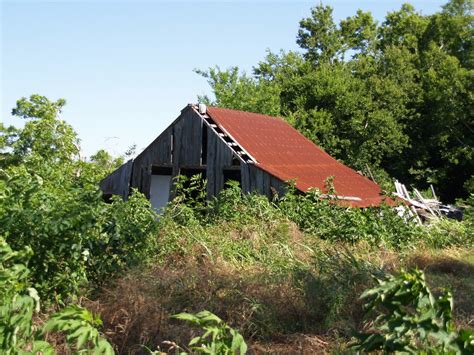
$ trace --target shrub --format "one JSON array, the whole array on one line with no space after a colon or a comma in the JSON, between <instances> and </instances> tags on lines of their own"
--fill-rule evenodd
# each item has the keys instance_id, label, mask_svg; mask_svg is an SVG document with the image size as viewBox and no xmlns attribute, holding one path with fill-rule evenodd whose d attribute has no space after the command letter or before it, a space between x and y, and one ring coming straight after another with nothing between
<instances>
[{"instance_id":1,"label":"shrub","mask_svg":"<svg viewBox=\"0 0 474 355\"><path fill-rule=\"evenodd\" d=\"M54 171L45 178L28 170L25 166L19 166L3 172L4 193L0 197L0 231L15 251L28 247L35 252L28 263L33 283L43 297L50 298L55 295L61 297L76 292L86 279L87 274L86 270L88 246L87 241L99 237L100 229L97 225L97 214L96 203L100 198L99 192L86 189L74 188L67 177L61 175L61 171Z\"/></svg>"},{"instance_id":2,"label":"shrub","mask_svg":"<svg viewBox=\"0 0 474 355\"><path fill-rule=\"evenodd\" d=\"M409 245L419 236L423 233L421 228L406 222L398 216L393 208L383 205L379 208L346 208L341 206L334 200L322 198L318 190L313 190L305 194L297 194L291 187L289 191L277 206L305 232L327 240L354 243L362 240L374 245L384 245L397 248Z\"/></svg>"},{"instance_id":3,"label":"shrub","mask_svg":"<svg viewBox=\"0 0 474 355\"><path fill-rule=\"evenodd\" d=\"M27 247L35 252L28 262L32 282L44 299L65 302L74 297L88 280L99 282L118 270L144 259L154 245L156 218L145 198L136 193L126 202L116 199L110 204L106 204L98 187L99 179L118 162L103 152L96 153L91 162L83 161L79 155L80 150L77 136L72 127L58 117L65 102L62 98L54 103L41 95L33 95L28 99L24 98L18 101L12 113L27 120L21 129L0 127L0 133L6 133L0 144L0 232L14 250L22 250Z\"/></svg>"},{"instance_id":4,"label":"shrub","mask_svg":"<svg viewBox=\"0 0 474 355\"><path fill-rule=\"evenodd\" d=\"M451 219L443 218L427 226L426 227L426 235L424 240L427 245L434 248L444 248L453 246L470 248L474 246L474 227L467 222L461 222Z\"/></svg>"},{"instance_id":5,"label":"shrub","mask_svg":"<svg viewBox=\"0 0 474 355\"><path fill-rule=\"evenodd\" d=\"M167 205L164 211L164 215L168 218L183 226L195 225L204 223L207 217L208 203L206 199L206 182L200 173L189 178L180 174L174 178L174 197Z\"/></svg>"},{"instance_id":6,"label":"shrub","mask_svg":"<svg viewBox=\"0 0 474 355\"><path fill-rule=\"evenodd\" d=\"M245 354L247 350L247 346L241 334L226 324L218 317L214 314L208 311L202 311L196 314L182 313L174 315L173 318L185 321L201 328L204 330L204 334L196 337L191 340L188 345L189 349L198 354L214 354L218 355L223 354Z\"/></svg>"},{"instance_id":7,"label":"shrub","mask_svg":"<svg viewBox=\"0 0 474 355\"><path fill-rule=\"evenodd\" d=\"M154 243L155 227L155 216L147 200L138 194L133 194L127 203L116 198L112 204L107 204L102 200L101 193L96 186L71 176L72 172L65 169L53 169L40 175L25 166L18 166L0 172L2 180L3 192L0 196L0 231L14 250L21 250L28 246L34 253L28 262L28 267L31 271L31 280L43 298L54 299L65 302L90 280L99 281L109 276L115 271L143 259Z\"/></svg>"},{"instance_id":8,"label":"shrub","mask_svg":"<svg viewBox=\"0 0 474 355\"><path fill-rule=\"evenodd\" d=\"M60 332L65 335L67 343L78 352L91 352L109 355L114 353L110 344L101 337L96 327L101 325L100 319L94 316L88 311L78 306L70 306L51 316L44 326L36 330L33 324L33 315L39 312L40 300L35 289L29 286L29 271L25 264L31 255L31 249L26 248L22 251L13 251L4 239L0 236L0 350L6 354L35 354L40 353L55 354L53 346L45 340L47 333L53 331Z\"/></svg>"},{"instance_id":9,"label":"shrub","mask_svg":"<svg viewBox=\"0 0 474 355\"><path fill-rule=\"evenodd\" d=\"M413 244L425 235L423 228L403 220L391 206L382 206L378 208L350 208L341 206L333 200L322 197L318 190L313 190L305 194L297 193L294 188L290 185L287 192L282 198L270 202L266 197L255 193L244 195L237 182L231 182L210 202L205 201L205 185L198 175L190 179L183 177L178 178L177 191L177 196L167 207L164 218L171 219L182 225L204 225L224 223L234 223L242 225L249 225L263 222L272 223L276 220L293 221L304 232L326 240L353 243L360 241L365 241L374 246L388 246L394 248L402 248Z\"/></svg>"},{"instance_id":10,"label":"shrub","mask_svg":"<svg viewBox=\"0 0 474 355\"><path fill-rule=\"evenodd\" d=\"M226 186L210 204L210 218L214 223L227 222L237 222L243 224L247 224L258 223L264 221L270 223L276 220L280 220L286 218L273 203L269 201L267 197L256 193L248 194L243 193L237 181L229 181Z\"/></svg>"},{"instance_id":11,"label":"shrub","mask_svg":"<svg viewBox=\"0 0 474 355\"><path fill-rule=\"evenodd\" d=\"M126 202L120 196L114 196L111 204L99 203L101 211L97 225L101 232L100 237L90 240L90 255L87 266L88 279L99 283L121 270L146 262L154 258L157 241L156 237L157 229L156 215L147 199L135 189Z\"/></svg>"},{"instance_id":12,"label":"shrub","mask_svg":"<svg viewBox=\"0 0 474 355\"><path fill-rule=\"evenodd\" d=\"M372 331L368 333L361 333L357 335L357 342L353 345L353 349L368 352L375 351L413 353L443 353L472 354L474 350L474 333L467 330L456 331L452 318L453 299L451 293L445 291L438 299L433 295L426 284L424 274L419 271L415 270L411 272L402 272L397 276L390 276L386 279L378 280L379 285L364 292L361 298L366 300L366 308L368 312L378 311L378 315L373 324Z\"/></svg>"}]
</instances>

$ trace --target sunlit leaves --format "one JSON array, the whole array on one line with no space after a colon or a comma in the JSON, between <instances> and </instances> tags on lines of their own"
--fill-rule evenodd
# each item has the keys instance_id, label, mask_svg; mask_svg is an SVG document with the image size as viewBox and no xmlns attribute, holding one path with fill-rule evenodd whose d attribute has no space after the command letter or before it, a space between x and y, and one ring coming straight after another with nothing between
<instances>
[{"instance_id":1,"label":"sunlit leaves","mask_svg":"<svg viewBox=\"0 0 474 355\"><path fill-rule=\"evenodd\" d=\"M56 354L55 349L47 340L46 333L51 332L60 332L66 336L66 342L77 352L84 352L110 355L114 353L113 348L98 332L97 327L101 325L101 321L87 310L77 306L70 306L51 316L47 323L42 327L34 324L33 317L40 312L40 299L35 289L29 286L29 271L26 265L31 255L31 249L27 248L20 252L12 250L3 237L0 237L0 349L3 354Z\"/></svg>"},{"instance_id":2,"label":"sunlit leaves","mask_svg":"<svg viewBox=\"0 0 474 355\"><path fill-rule=\"evenodd\" d=\"M380 24L376 23L370 13L359 10L355 15L337 22L333 18L331 6L315 5L308 17L301 20L297 38L302 53L292 52L269 53L254 69L252 77L240 74L237 67L224 71L217 68L200 73L207 77L217 100L206 100L220 106L283 116L306 136L328 152L352 167L367 174L371 170L379 183L390 184L389 175L424 189L432 182L443 200L466 196L468 192L465 184L474 174L474 168L473 73L474 53L472 0L450 0L440 12L426 16L407 3L398 10L389 12Z\"/></svg>"},{"instance_id":3,"label":"sunlit leaves","mask_svg":"<svg viewBox=\"0 0 474 355\"><path fill-rule=\"evenodd\" d=\"M245 354L247 351L247 346L241 334L226 324L216 315L208 311L202 311L196 314L182 313L174 315L173 318L184 321L201 328L204 332L203 334L192 339L189 343L189 348L194 352L200 354Z\"/></svg>"},{"instance_id":4,"label":"sunlit leaves","mask_svg":"<svg viewBox=\"0 0 474 355\"><path fill-rule=\"evenodd\" d=\"M357 342L353 345L354 349L366 352L370 352L380 350L386 352L417 353L423 352L432 353L471 354L474 350L474 333L467 330L456 331L452 318L453 300L450 291L445 291L440 297L435 297L428 288L424 275L421 271L415 270L411 272L402 271L399 276L390 276L386 279L378 280L378 286L364 292L361 297L366 301L366 309L369 314L376 311L378 315L372 326L372 332L357 334Z\"/></svg>"},{"instance_id":5,"label":"sunlit leaves","mask_svg":"<svg viewBox=\"0 0 474 355\"><path fill-rule=\"evenodd\" d=\"M117 199L111 204L105 203L98 185L100 180L120 162L104 151L99 151L88 161L79 158L78 139L72 127L58 117L64 101L53 102L42 96L33 95L28 99L20 99L13 113L28 120L23 129L3 129L4 135L0 148L6 158L0 169L0 235L4 236L13 249L20 250L27 247L35 252L27 262L32 282L46 301L67 302L74 298L78 291L89 281L99 282L112 273L146 258L145 254L154 244L154 229L155 215L146 199L136 193L126 202Z\"/></svg>"}]
</instances>

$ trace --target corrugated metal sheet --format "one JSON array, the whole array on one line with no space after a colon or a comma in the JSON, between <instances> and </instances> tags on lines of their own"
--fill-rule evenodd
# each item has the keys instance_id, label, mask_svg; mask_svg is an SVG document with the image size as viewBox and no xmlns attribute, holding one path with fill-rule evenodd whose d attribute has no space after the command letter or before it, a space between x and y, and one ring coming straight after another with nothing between
<instances>
[{"instance_id":1,"label":"corrugated metal sheet","mask_svg":"<svg viewBox=\"0 0 474 355\"><path fill-rule=\"evenodd\" d=\"M379 205L385 197L381 196L381 189L377 184L336 160L313 143L282 119L253 113L212 107L208 107L207 112L211 118L255 159L258 167L283 181L294 180L298 189L304 192L311 188L317 188L325 192L325 182L328 177L334 176L334 187L338 196L355 197L360 198L360 201L345 201L353 206L366 207Z\"/></svg>"}]
</instances>

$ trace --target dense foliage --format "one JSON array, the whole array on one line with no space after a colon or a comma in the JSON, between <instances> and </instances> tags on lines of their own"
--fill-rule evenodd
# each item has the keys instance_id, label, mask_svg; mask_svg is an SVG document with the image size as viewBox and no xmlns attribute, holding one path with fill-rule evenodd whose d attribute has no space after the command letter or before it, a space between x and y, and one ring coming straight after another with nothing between
<instances>
[{"instance_id":1,"label":"dense foliage","mask_svg":"<svg viewBox=\"0 0 474 355\"><path fill-rule=\"evenodd\" d=\"M40 299L35 289L31 287L29 280L29 271L26 265L31 254L31 249L27 247L19 251L13 251L4 239L0 237L0 348L3 354L55 354L54 346L47 341L46 334L53 332L58 332L65 336L70 350L74 349L75 351L109 355L114 353L111 345L101 337L96 327L101 325L101 321L87 310L77 306L70 306L52 315L44 325L40 327L33 325L33 317L38 315L40 308Z\"/></svg>"},{"instance_id":2,"label":"dense foliage","mask_svg":"<svg viewBox=\"0 0 474 355\"><path fill-rule=\"evenodd\" d=\"M78 139L72 128L58 117L65 100L52 102L42 96L34 95L29 99L20 99L13 113L27 120L23 128L10 128L2 131L5 143L2 149L0 177L0 233L14 250L22 250L27 247L34 252L27 265L31 272L31 280L43 299L67 302L90 280L97 284L113 273L146 258L154 244L155 216L146 199L139 194L133 194L127 202L117 198L110 205L104 202L98 186L99 180L116 164L108 158L109 165L103 164L107 157L102 151L96 154L93 161L84 161L79 155Z\"/></svg>"},{"instance_id":3,"label":"dense foliage","mask_svg":"<svg viewBox=\"0 0 474 355\"><path fill-rule=\"evenodd\" d=\"M381 350L385 353L434 353L457 354L472 354L474 350L474 332L464 329L457 331L452 318L453 300L451 292L445 291L440 297L435 297L431 292L426 283L424 274L417 270L410 272L403 271L397 276L391 276L382 280L378 280L379 285L364 292L361 297L366 300L367 313L378 310L379 314L373 323L371 333L362 333L357 335L358 341L353 348L361 351L370 352Z\"/></svg>"},{"instance_id":4,"label":"dense foliage","mask_svg":"<svg viewBox=\"0 0 474 355\"><path fill-rule=\"evenodd\" d=\"M276 221L286 221L295 223L301 231L321 239L335 242L354 243L362 241L370 245L398 249L409 248L421 243L436 248L451 246L460 246L467 247L474 246L474 232L470 222L463 223L452 220L443 219L427 227L418 226L409 216L402 218L395 209L389 206L367 209L344 207L336 199L332 200L323 197L317 189L301 195L290 184L287 188L286 194L271 201L258 194L243 194L238 183L231 181L213 201L206 201L205 182L197 175L189 179L180 175L176 184L176 197L166 208L164 217L159 223L176 223L185 226L198 226L217 225L224 222L232 222L243 225L251 222L260 223L264 221L270 224ZM472 208L468 207L466 211L470 214Z\"/></svg>"},{"instance_id":5,"label":"dense foliage","mask_svg":"<svg viewBox=\"0 0 474 355\"><path fill-rule=\"evenodd\" d=\"M425 188L432 182L444 200L451 201L472 192L474 177L474 117L473 113L474 65L474 47L473 6L471 0L451 0L439 12L432 15L423 15L407 3L397 11L388 13L382 23L377 23L370 13L359 10L355 15L342 20L337 24L333 19L331 7L322 4L313 8L309 17L301 20L297 38L301 52L268 53L265 59L253 68L253 76L240 73L238 67L222 70L218 67L198 72L208 79L216 99L201 97L201 101L218 106L283 116L300 131L331 154L354 168L374 177L380 183L386 182L388 176L396 177L405 183Z\"/></svg>"}]
</instances>

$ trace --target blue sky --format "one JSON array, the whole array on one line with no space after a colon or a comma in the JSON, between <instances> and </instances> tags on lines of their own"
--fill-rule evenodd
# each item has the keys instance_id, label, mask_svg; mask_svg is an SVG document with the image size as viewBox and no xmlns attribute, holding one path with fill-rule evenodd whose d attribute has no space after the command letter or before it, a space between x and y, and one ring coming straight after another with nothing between
<instances>
[{"instance_id":1,"label":"blue sky","mask_svg":"<svg viewBox=\"0 0 474 355\"><path fill-rule=\"evenodd\" d=\"M45 95L51 99L66 98L67 104L62 117L74 127L81 137L83 153L89 155L103 147L117 156L136 142L138 152L145 147L175 118L186 104L197 101L197 95L210 93L206 80L194 73L192 69L218 65L222 68L236 65L247 71L265 56L265 50L297 50L295 41L299 19L309 16L310 8L320 1L219 1L213 2L191 1L58 1L53 2L0 0L1 45L0 72L1 86L0 117L5 124L21 125L21 120L11 117L10 112L18 98L35 93ZM336 20L353 15L358 8L369 11L381 22L387 11L397 10L404 1L359 0L322 1L332 6ZM416 0L410 2L425 15L435 12L447 1L429 0Z\"/></svg>"}]
</instances>

